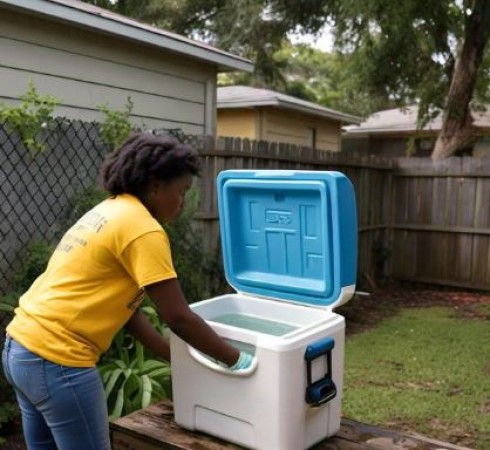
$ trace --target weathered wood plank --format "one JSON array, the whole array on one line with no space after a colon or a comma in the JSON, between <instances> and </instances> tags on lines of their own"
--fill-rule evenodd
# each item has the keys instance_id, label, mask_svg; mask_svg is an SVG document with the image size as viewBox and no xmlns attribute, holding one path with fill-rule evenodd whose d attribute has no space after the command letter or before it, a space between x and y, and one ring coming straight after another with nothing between
<instances>
[{"instance_id":1,"label":"weathered wood plank","mask_svg":"<svg viewBox=\"0 0 490 450\"><path fill-rule=\"evenodd\" d=\"M341 428L336 437L350 441L369 445L379 450L403 450L407 449L428 450L471 450L466 447L456 445L429 438L418 434L412 435L382 428L376 426L347 419L343 419Z\"/></svg>"},{"instance_id":2,"label":"weathered wood plank","mask_svg":"<svg viewBox=\"0 0 490 450\"><path fill-rule=\"evenodd\" d=\"M159 449L172 450L238 450L240 447L201 433L188 431L178 426L173 420L173 409L170 401L163 401L114 421L111 425L113 450L155 450ZM339 433L312 447L311 450L453 450L471 450L456 445L434 440L427 437L410 435L365 424L343 418Z\"/></svg>"},{"instance_id":3,"label":"weathered wood plank","mask_svg":"<svg viewBox=\"0 0 490 450\"><path fill-rule=\"evenodd\" d=\"M185 430L178 426L173 420L173 406L168 402L160 402L117 420L110 425L113 432L113 444L114 450L123 449L128 447L123 447L121 441L124 441L122 434L132 437L131 442L136 442L135 450L151 450L159 448L173 450L186 450L190 449L211 450L235 450L237 447L222 440L205 435L201 433L192 433ZM147 447L139 446L140 442Z\"/></svg>"}]
</instances>

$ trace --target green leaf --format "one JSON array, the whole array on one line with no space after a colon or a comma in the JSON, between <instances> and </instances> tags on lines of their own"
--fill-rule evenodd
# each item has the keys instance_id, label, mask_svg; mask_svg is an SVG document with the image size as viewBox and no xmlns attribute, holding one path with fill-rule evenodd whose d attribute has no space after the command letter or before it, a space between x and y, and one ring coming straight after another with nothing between
<instances>
[{"instance_id":1,"label":"green leaf","mask_svg":"<svg viewBox=\"0 0 490 450\"><path fill-rule=\"evenodd\" d=\"M125 361L119 359L117 360L113 360L113 362L115 365L123 370L125 370L128 366Z\"/></svg>"},{"instance_id":2,"label":"green leaf","mask_svg":"<svg viewBox=\"0 0 490 450\"><path fill-rule=\"evenodd\" d=\"M104 385L106 385L109 379L116 367L112 362L111 363L98 365L98 368L99 374L102 380Z\"/></svg>"},{"instance_id":3,"label":"green leaf","mask_svg":"<svg viewBox=\"0 0 490 450\"><path fill-rule=\"evenodd\" d=\"M0 119L6 121L7 126L19 134L25 147L30 151L32 155L45 149L45 145L37 139L42 129L46 127L53 119L52 114L55 108L59 104L59 100L51 96L38 94L36 89L31 79L29 79L27 91L21 97L20 105L11 107L7 106L2 103L0 106Z\"/></svg>"},{"instance_id":4,"label":"green leaf","mask_svg":"<svg viewBox=\"0 0 490 450\"><path fill-rule=\"evenodd\" d=\"M8 312L9 313L13 312L15 308L11 305L3 303L0 303L0 311Z\"/></svg>"},{"instance_id":5,"label":"green leaf","mask_svg":"<svg viewBox=\"0 0 490 450\"><path fill-rule=\"evenodd\" d=\"M149 377L154 378L167 377L171 375L171 368L169 367L164 367L156 369L155 369L148 373L147 374Z\"/></svg>"},{"instance_id":6,"label":"green leaf","mask_svg":"<svg viewBox=\"0 0 490 450\"><path fill-rule=\"evenodd\" d=\"M121 359L125 365L126 367L130 366L131 360L130 362L129 352L127 348L122 348L120 353Z\"/></svg>"},{"instance_id":7,"label":"green leaf","mask_svg":"<svg viewBox=\"0 0 490 450\"><path fill-rule=\"evenodd\" d=\"M106 399L108 399L112 392L119 378L123 373L123 371L119 368L114 370L111 374L109 379L105 387L105 395Z\"/></svg>"},{"instance_id":8,"label":"green leaf","mask_svg":"<svg viewBox=\"0 0 490 450\"><path fill-rule=\"evenodd\" d=\"M150 379L147 375L143 375L142 377L143 387L142 404L142 408L144 408L150 405L152 397L152 384Z\"/></svg>"},{"instance_id":9,"label":"green leaf","mask_svg":"<svg viewBox=\"0 0 490 450\"><path fill-rule=\"evenodd\" d=\"M124 388L124 382L123 385L119 388L115 405L110 416L110 420L112 420L121 417L124 405L124 393L125 395Z\"/></svg>"},{"instance_id":10,"label":"green leaf","mask_svg":"<svg viewBox=\"0 0 490 450\"><path fill-rule=\"evenodd\" d=\"M135 345L136 349L136 364L138 368L143 367L144 363L144 347L138 342L137 341Z\"/></svg>"},{"instance_id":11,"label":"green leaf","mask_svg":"<svg viewBox=\"0 0 490 450\"><path fill-rule=\"evenodd\" d=\"M139 384L140 377L133 373L132 373L126 378L125 382L126 388L126 397L130 397L135 394L134 393L140 389L140 382Z\"/></svg>"},{"instance_id":12,"label":"green leaf","mask_svg":"<svg viewBox=\"0 0 490 450\"><path fill-rule=\"evenodd\" d=\"M148 374L155 369L168 368L170 369L170 366L165 362L153 359L149 359L145 361L144 362L141 367L142 372Z\"/></svg>"},{"instance_id":13,"label":"green leaf","mask_svg":"<svg viewBox=\"0 0 490 450\"><path fill-rule=\"evenodd\" d=\"M167 397L166 393L161 384L156 381L157 380L151 379L150 378L151 385L152 383L153 396L154 400L159 400Z\"/></svg>"}]
</instances>

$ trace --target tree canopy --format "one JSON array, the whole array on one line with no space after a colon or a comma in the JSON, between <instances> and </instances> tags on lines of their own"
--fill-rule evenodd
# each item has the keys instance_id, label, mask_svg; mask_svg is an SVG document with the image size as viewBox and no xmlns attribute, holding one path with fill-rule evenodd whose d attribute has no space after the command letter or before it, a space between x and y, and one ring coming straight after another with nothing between
<instances>
[{"instance_id":1,"label":"tree canopy","mask_svg":"<svg viewBox=\"0 0 490 450\"><path fill-rule=\"evenodd\" d=\"M301 96L347 112L365 115L378 108L419 104L418 126L422 126L437 114L442 113L444 122L432 157L448 156L472 144L475 136L470 113L471 108L481 108L490 101L490 2L483 0L408 0L397 2L386 0L368 0L361 2L349 0L162 0L91 0L89 2L178 33L205 40L218 47L253 59L257 68L249 79L239 74L236 79L258 86L264 86ZM335 53L327 54L300 46L291 46L288 39L291 33L318 33L326 24L332 27L335 40Z\"/></svg>"}]
</instances>

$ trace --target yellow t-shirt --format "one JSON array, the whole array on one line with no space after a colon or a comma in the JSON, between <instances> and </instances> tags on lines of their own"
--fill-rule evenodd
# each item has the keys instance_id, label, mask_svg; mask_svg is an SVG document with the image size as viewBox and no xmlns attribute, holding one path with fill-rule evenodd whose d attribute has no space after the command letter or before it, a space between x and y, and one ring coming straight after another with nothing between
<instances>
[{"instance_id":1,"label":"yellow t-shirt","mask_svg":"<svg viewBox=\"0 0 490 450\"><path fill-rule=\"evenodd\" d=\"M114 336L131 316L144 297L143 287L153 283L177 277L172 262L169 240L165 231L136 197L125 194L105 200L83 216L63 237L50 259L46 269L20 299L14 318L7 328L7 332L16 340L31 351L48 360L63 365L77 367L93 367L102 353L108 349Z\"/></svg>"}]
</instances>

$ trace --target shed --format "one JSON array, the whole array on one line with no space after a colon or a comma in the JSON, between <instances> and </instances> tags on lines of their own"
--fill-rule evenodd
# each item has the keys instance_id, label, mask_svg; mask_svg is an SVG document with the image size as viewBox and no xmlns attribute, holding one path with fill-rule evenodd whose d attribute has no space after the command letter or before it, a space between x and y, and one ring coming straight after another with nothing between
<instances>
[{"instance_id":1,"label":"shed","mask_svg":"<svg viewBox=\"0 0 490 450\"><path fill-rule=\"evenodd\" d=\"M0 0L0 101L14 104L25 91L31 78L39 94L50 94L61 100L56 115L89 121L102 119L98 106L105 103L112 110L123 111L129 96L134 104L131 119L135 125L153 128L180 129L185 133L214 135L216 128L216 73L230 71L251 71L254 65L248 60L176 34L138 22L106 10L75 0Z\"/></svg>"},{"instance_id":2,"label":"shed","mask_svg":"<svg viewBox=\"0 0 490 450\"><path fill-rule=\"evenodd\" d=\"M358 125L345 126L341 145L343 151L382 156L404 157L409 155L416 156L429 156L432 152L438 134L442 125L442 116L438 115L421 129L417 129L417 122L418 106L412 106L404 108L399 108L379 111L371 115L364 121ZM479 156L490 155L490 112L488 108L482 111L473 111L472 114L476 140L473 150L473 156Z\"/></svg>"},{"instance_id":3,"label":"shed","mask_svg":"<svg viewBox=\"0 0 490 450\"><path fill-rule=\"evenodd\" d=\"M341 131L343 125L347 124L360 123L360 118L331 109L318 104L270 90L244 86L227 86L218 88L218 135L294 144L296 145L312 147L318 150L340 151Z\"/></svg>"}]
</instances>

